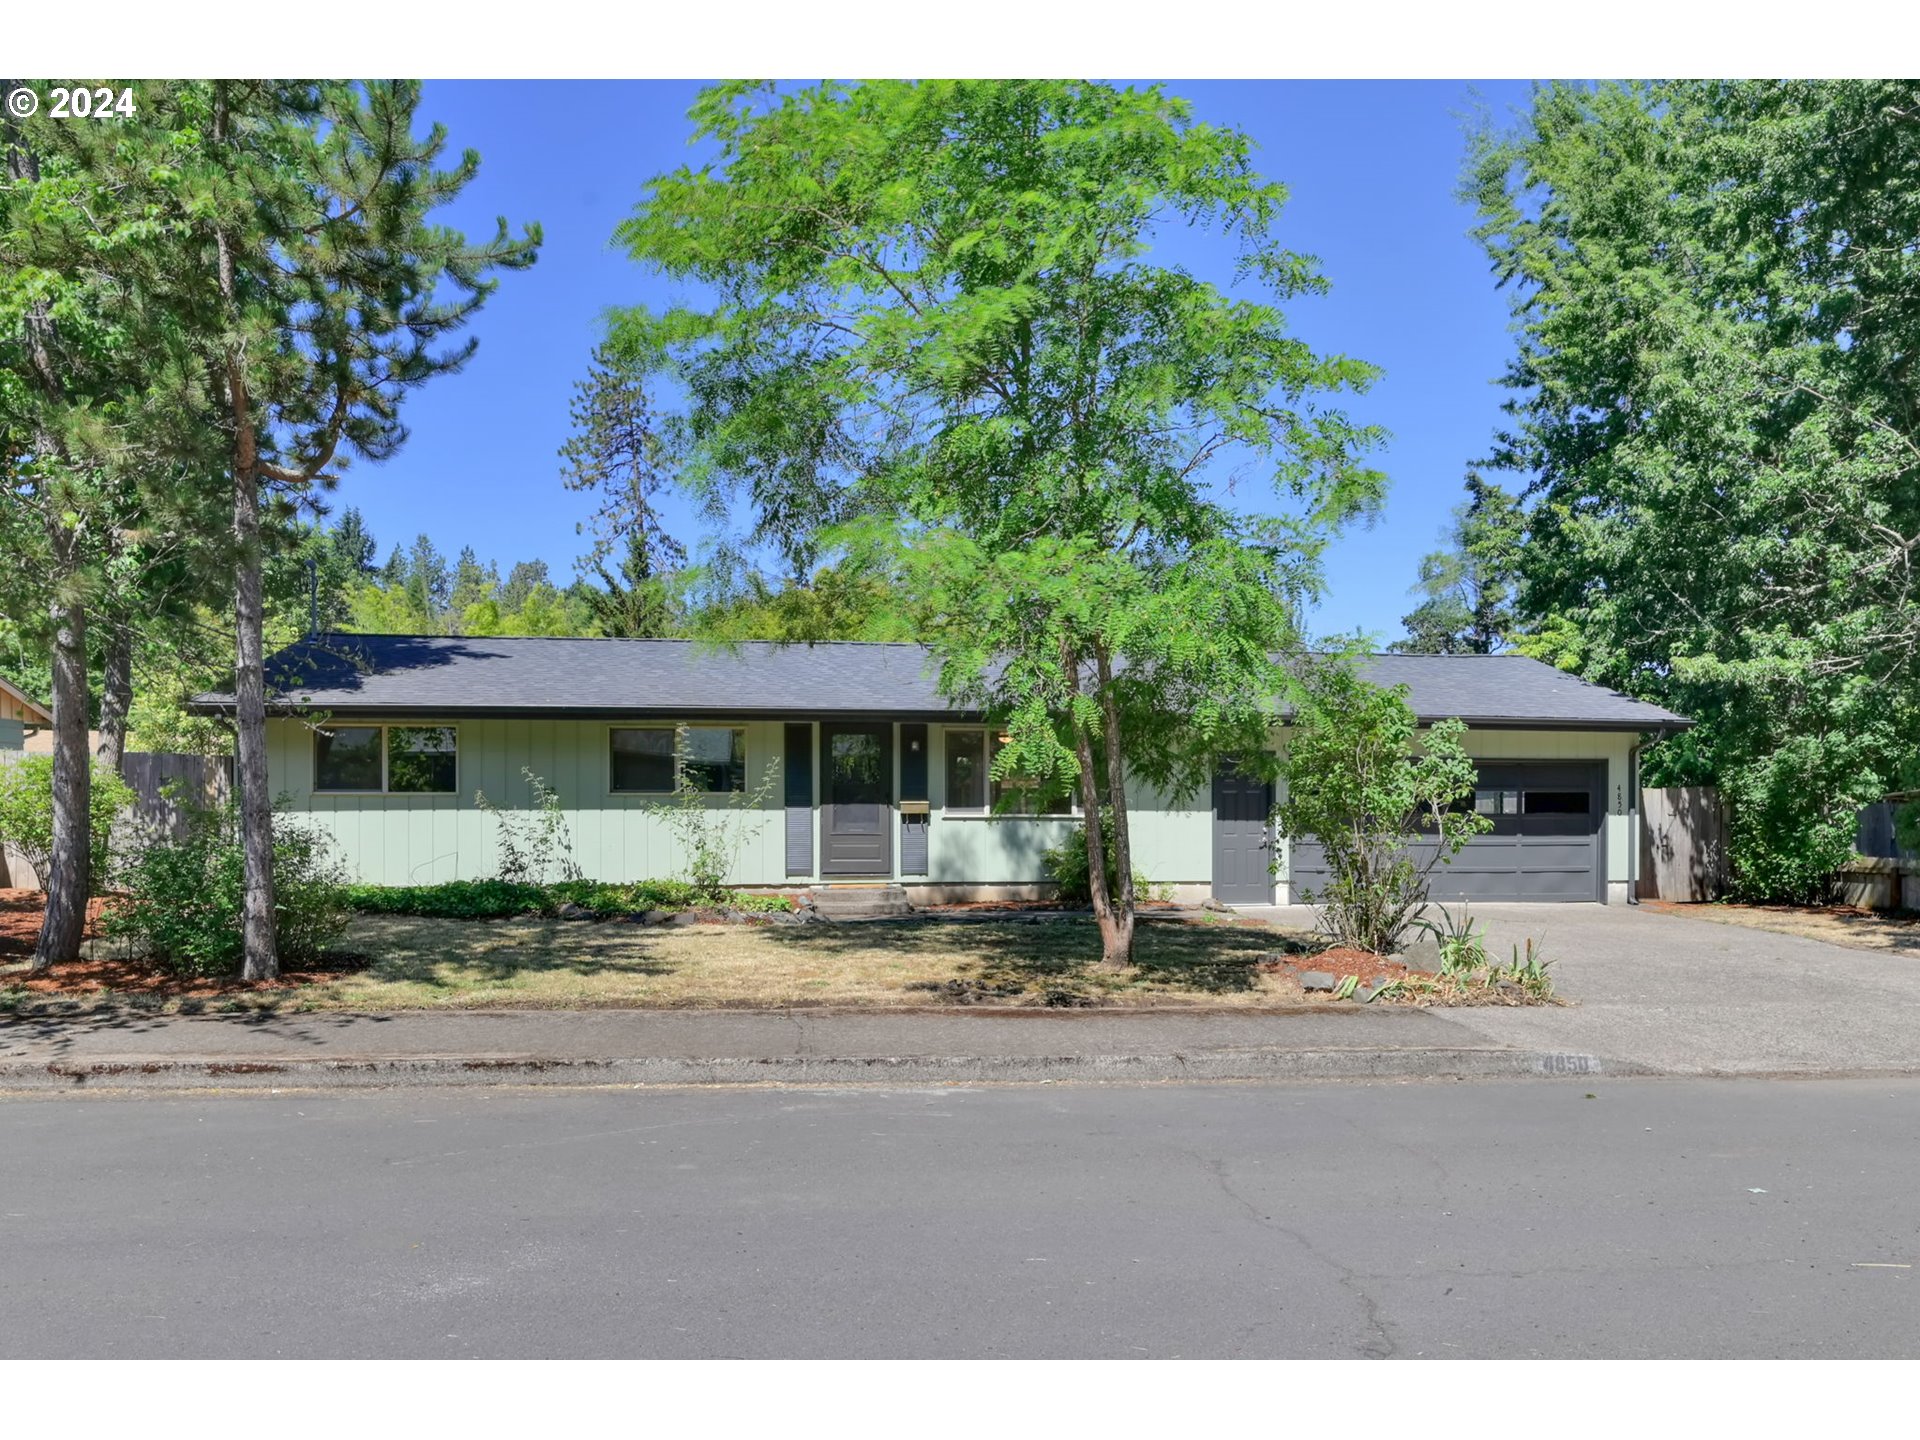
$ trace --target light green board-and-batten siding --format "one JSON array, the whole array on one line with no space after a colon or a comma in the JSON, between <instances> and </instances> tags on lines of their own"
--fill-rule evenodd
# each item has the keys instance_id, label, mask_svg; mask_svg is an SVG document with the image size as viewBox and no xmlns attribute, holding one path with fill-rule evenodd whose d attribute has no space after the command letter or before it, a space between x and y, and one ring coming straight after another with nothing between
<instances>
[{"instance_id":1,"label":"light green board-and-batten siding","mask_svg":"<svg viewBox=\"0 0 1920 1440\"><path fill-rule=\"evenodd\" d=\"M355 878L366 883L397 885L484 878L497 873L496 822L474 806L476 789L504 809L526 809L534 800L522 770L530 769L556 791L566 818L574 859L588 877L621 883L683 874L682 850L665 822L648 812L650 797L609 793L607 721L485 718L458 721L457 788L449 795L338 794L313 792L313 731L299 719L270 720L270 784L286 810L306 818L331 838ZM962 817L945 814L945 726L931 726L929 874L911 879L960 884L1034 883L1046 879L1041 858L1079 823L1072 818ZM818 875L788 876L785 867L784 798L777 771L784 745L784 722L748 722L746 732L749 793L771 777L761 809L727 813L744 838L731 878L734 884L774 886L808 882ZM1132 830L1137 868L1157 883L1205 883L1210 879L1210 796L1199 791L1187 808L1175 808L1144 790L1133 795ZM732 723L687 716L685 724ZM820 854L817 804L814 855Z\"/></svg>"},{"instance_id":2,"label":"light green board-and-batten siding","mask_svg":"<svg viewBox=\"0 0 1920 1440\"><path fill-rule=\"evenodd\" d=\"M523 768L541 776L559 794L576 862L590 878L622 882L678 876L685 870L679 846L665 823L648 812L649 798L609 793L607 721L485 718L460 721L456 793L441 796L314 793L312 730L298 719L270 720L270 782L288 810L308 818L331 837L357 880L393 885L485 878L497 873L496 823L473 804L476 789L507 810L533 804ZM1068 836L1078 819L948 815L945 804L945 726L929 726L929 874L911 879L948 884L1026 884L1044 881L1043 854ZM1624 732L1469 730L1465 747L1476 759L1604 760L1607 774L1603 849L1608 879L1619 885L1628 873L1629 756L1635 737ZM1129 795L1135 867L1156 884L1201 885L1211 882L1211 794L1204 785L1180 804L1139 787ZM750 791L771 777L762 809L729 813L743 838L731 882L767 886L808 883L818 875L786 875L783 796L777 772L784 745L783 722L745 723ZM1285 898L1286 844L1281 841L1276 898ZM821 853L816 804L814 857ZM686 723L728 723L687 716Z\"/></svg>"},{"instance_id":3,"label":"light green board-and-batten siding","mask_svg":"<svg viewBox=\"0 0 1920 1440\"><path fill-rule=\"evenodd\" d=\"M475 806L476 790L503 809L529 809L534 797L522 770L530 769L556 791L565 815L574 859L589 878L624 881L675 876L684 869L679 848L666 824L646 811L651 797L609 793L608 724L585 721L486 718L458 721L456 791L448 796L314 793L312 730L297 720L271 720L270 773L275 794L284 798L285 808L307 818L332 838L356 878L367 883L402 885L489 877L497 872L496 822ZM760 811L735 811L727 817L745 836L732 880L739 884L775 884L784 881L783 803L776 784ZM780 754L781 726L751 722L746 729L750 792Z\"/></svg>"}]
</instances>

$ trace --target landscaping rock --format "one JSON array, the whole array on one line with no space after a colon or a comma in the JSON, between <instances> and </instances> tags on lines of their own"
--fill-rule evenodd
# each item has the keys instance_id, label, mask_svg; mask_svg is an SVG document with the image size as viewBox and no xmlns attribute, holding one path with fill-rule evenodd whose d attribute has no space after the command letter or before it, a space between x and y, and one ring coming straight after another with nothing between
<instances>
[{"instance_id":1,"label":"landscaping rock","mask_svg":"<svg viewBox=\"0 0 1920 1440\"><path fill-rule=\"evenodd\" d=\"M597 918L596 912L589 908L574 902L569 902L558 908L557 918L564 921L591 921Z\"/></svg>"},{"instance_id":2,"label":"landscaping rock","mask_svg":"<svg viewBox=\"0 0 1920 1440\"><path fill-rule=\"evenodd\" d=\"M657 925L665 923L672 918L672 912L657 908L653 908L641 913L639 917L640 923L647 925Z\"/></svg>"},{"instance_id":3,"label":"landscaping rock","mask_svg":"<svg viewBox=\"0 0 1920 1440\"><path fill-rule=\"evenodd\" d=\"M677 926L687 926L697 923L700 917L697 912L690 910L684 910L671 915L666 923Z\"/></svg>"},{"instance_id":4,"label":"landscaping rock","mask_svg":"<svg viewBox=\"0 0 1920 1440\"><path fill-rule=\"evenodd\" d=\"M1337 983L1336 977L1329 972L1319 971L1308 971L1301 974L1300 980L1303 990L1310 992L1322 991L1329 992L1335 988Z\"/></svg>"}]
</instances>

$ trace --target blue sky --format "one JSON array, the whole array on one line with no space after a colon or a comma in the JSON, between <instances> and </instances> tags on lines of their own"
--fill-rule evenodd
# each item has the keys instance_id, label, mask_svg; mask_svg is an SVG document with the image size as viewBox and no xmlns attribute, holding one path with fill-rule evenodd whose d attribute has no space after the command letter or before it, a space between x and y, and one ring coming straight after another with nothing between
<instances>
[{"instance_id":1,"label":"blue sky","mask_svg":"<svg viewBox=\"0 0 1920 1440\"><path fill-rule=\"evenodd\" d=\"M1329 296L1297 302L1289 312L1296 331L1318 348L1368 359L1386 372L1371 392L1350 402L1352 413L1393 433L1378 461L1393 481L1384 519L1341 540L1328 557L1328 595L1314 621L1320 631L1368 630L1384 641L1397 634L1419 557L1433 545L1459 495L1464 465L1485 453L1500 416L1497 377L1511 348L1504 297L1492 287L1484 258L1465 234L1472 216L1453 196L1464 145L1461 117L1482 103L1502 119L1527 98L1524 82L1167 82L1206 121L1239 127L1255 138L1260 168L1292 190L1280 233L1291 248L1318 256L1333 288ZM441 82L427 84L422 114L448 127L451 147L479 150L481 174L444 218L476 235L491 231L494 216L543 224L546 244L535 268L507 276L473 325L480 349L464 373L430 383L406 404L411 440L393 461L349 469L332 505L360 507L385 552L424 530L451 556L465 543L505 571L516 559L545 558L563 584L585 545L574 529L588 507L561 486L555 453L566 437L568 399L610 306L668 301L669 287L610 248L610 237L650 176L689 160L687 109L698 87L690 82ZM700 529L677 504L667 507L682 539L697 543Z\"/></svg>"}]
</instances>

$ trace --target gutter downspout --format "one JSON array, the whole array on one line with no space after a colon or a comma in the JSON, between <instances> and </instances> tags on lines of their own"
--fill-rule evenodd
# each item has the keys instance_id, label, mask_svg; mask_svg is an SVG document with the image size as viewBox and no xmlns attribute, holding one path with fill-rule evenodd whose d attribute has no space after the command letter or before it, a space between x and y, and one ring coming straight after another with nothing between
<instances>
[{"instance_id":1,"label":"gutter downspout","mask_svg":"<svg viewBox=\"0 0 1920 1440\"><path fill-rule=\"evenodd\" d=\"M1630 906L1639 907L1638 882L1640 877L1641 821L1640 776L1639 767L1642 742L1637 738L1628 753L1628 815L1629 837L1628 892L1627 902Z\"/></svg>"}]
</instances>

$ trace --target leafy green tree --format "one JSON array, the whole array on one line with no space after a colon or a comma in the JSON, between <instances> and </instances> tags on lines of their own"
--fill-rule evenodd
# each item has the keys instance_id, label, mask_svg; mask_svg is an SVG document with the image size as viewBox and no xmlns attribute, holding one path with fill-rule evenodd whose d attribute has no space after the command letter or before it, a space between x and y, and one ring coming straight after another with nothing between
<instances>
[{"instance_id":1,"label":"leafy green tree","mask_svg":"<svg viewBox=\"0 0 1920 1440\"><path fill-rule=\"evenodd\" d=\"M1475 768L1460 744L1466 727L1457 719L1442 720L1420 735L1404 686L1389 689L1365 683L1343 662L1322 660L1306 664L1304 689L1293 719L1284 762L1285 798L1278 808L1280 831L1293 839L1312 837L1324 848L1330 878L1326 890L1298 897L1319 907L1321 925L1337 943L1377 953L1391 953L1426 906L1433 869L1450 861L1472 836L1491 828L1491 821L1465 805L1474 790Z\"/></svg>"},{"instance_id":2,"label":"leafy green tree","mask_svg":"<svg viewBox=\"0 0 1920 1440\"><path fill-rule=\"evenodd\" d=\"M694 638L726 644L745 642L816 643L830 641L909 642L919 640L914 604L880 568L843 564L823 566L805 580L777 584L755 570L717 585L712 571L704 567L691 572L683 632Z\"/></svg>"},{"instance_id":3,"label":"leafy green tree","mask_svg":"<svg viewBox=\"0 0 1920 1440\"><path fill-rule=\"evenodd\" d=\"M1467 178L1496 278L1510 291L1520 346L1508 374L1513 420L1495 459L1533 477L1522 569L1529 615L1561 622L1556 644L1589 676L1697 717L1698 728L1648 748L1650 783L1716 783L1731 802L1734 883L1747 896L1800 899L1816 894L1852 846L1857 808L1888 790L1920 724L1920 420L1911 368L1920 347L1920 125L1920 82L1845 80L1544 85L1517 130L1478 137Z\"/></svg>"},{"instance_id":4,"label":"leafy green tree","mask_svg":"<svg viewBox=\"0 0 1920 1440\"><path fill-rule=\"evenodd\" d=\"M605 345L594 350L586 378L576 384L570 411L574 432L560 452L566 488L590 494L597 504L592 517L577 528L593 538L586 564L603 587L589 597L599 632L610 636L647 637L667 634L672 621L668 575L685 561L685 549L666 532L657 510L657 497L670 481L663 467L663 446L655 431L642 372Z\"/></svg>"},{"instance_id":5,"label":"leafy green tree","mask_svg":"<svg viewBox=\"0 0 1920 1440\"><path fill-rule=\"evenodd\" d=\"M1387 647L1395 652L1495 654L1514 643L1519 625L1515 610L1518 554L1525 530L1524 513L1517 498L1473 472L1465 480L1468 497L1454 512L1444 548L1422 557L1416 591L1425 598L1402 622L1407 634Z\"/></svg>"},{"instance_id":6,"label":"leafy green tree","mask_svg":"<svg viewBox=\"0 0 1920 1440\"><path fill-rule=\"evenodd\" d=\"M688 486L711 506L736 498L795 574L836 545L901 577L947 695L1003 717L1010 739L995 761L999 775L1078 792L1087 824L1090 884L1108 966L1130 961L1134 923L1126 776L1179 793L1198 787L1219 753L1263 754L1274 701L1289 683L1274 654L1299 650L1299 601L1316 583L1316 559L1337 525L1379 504L1383 479L1356 459L1378 436L1320 398L1370 383L1371 366L1314 351L1287 333L1279 302L1324 288L1312 263L1274 238L1285 189L1256 174L1244 134L1194 121L1185 103L1160 92L1073 81L831 83L787 93L745 81L705 90L691 112L715 162L655 177L617 236L635 258L712 302L621 316L615 339L643 372L666 371L686 403L662 433ZM1155 235L1171 224L1217 230L1238 282L1233 292L1147 256ZM1215 460L1272 489L1278 514L1244 514L1215 490ZM1111 854L1097 817L1113 810Z\"/></svg>"},{"instance_id":7,"label":"leafy green tree","mask_svg":"<svg viewBox=\"0 0 1920 1440\"><path fill-rule=\"evenodd\" d=\"M454 625L459 626L470 609L494 600L500 588L500 581L497 569L491 562L484 566L479 563L471 546L464 546L454 568L449 594L448 605Z\"/></svg>"},{"instance_id":8,"label":"leafy green tree","mask_svg":"<svg viewBox=\"0 0 1920 1440\"><path fill-rule=\"evenodd\" d=\"M502 611L508 613L518 612L524 605L530 593L539 586L551 587L552 582L548 565L544 560L517 561L509 571L498 598Z\"/></svg>"},{"instance_id":9,"label":"leafy green tree","mask_svg":"<svg viewBox=\"0 0 1920 1440\"><path fill-rule=\"evenodd\" d=\"M151 303L152 277L179 256L177 228L156 217L140 188L121 185L105 160L113 148L109 126L73 126L45 116L4 119L5 177L0 189L0 592L21 636L53 653L48 678L54 721L51 848L43 878L49 898L32 965L37 970L78 957L92 877L87 829L93 766L88 750L91 655L103 657L102 754L110 770L119 765L132 695L132 617L163 614L162 589L202 578L210 527L197 498L211 459L195 428L205 411L179 368L172 316Z\"/></svg>"}]
</instances>

